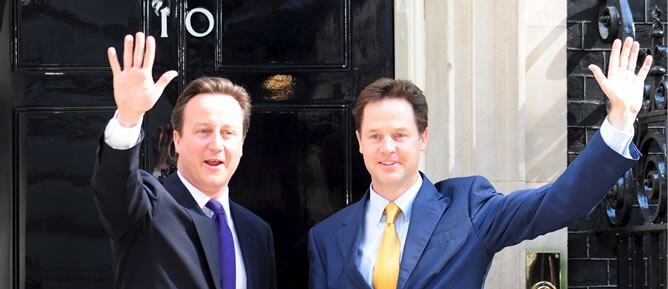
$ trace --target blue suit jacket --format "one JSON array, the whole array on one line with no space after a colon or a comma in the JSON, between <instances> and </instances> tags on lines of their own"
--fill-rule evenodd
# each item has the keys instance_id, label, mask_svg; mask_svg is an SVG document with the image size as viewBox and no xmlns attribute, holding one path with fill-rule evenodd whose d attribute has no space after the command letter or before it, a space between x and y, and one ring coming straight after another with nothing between
<instances>
[{"instance_id":1,"label":"blue suit jacket","mask_svg":"<svg viewBox=\"0 0 668 289\"><path fill-rule=\"evenodd\" d=\"M504 248L558 229L586 216L605 195L608 190L622 174L632 166L634 162L623 157L609 148L597 133L582 153L553 184L534 189L517 191L507 195L499 194L485 178L477 176L449 179L433 184L423 175L423 183L414 201L411 218L401 262L397 288L452 288L465 289L482 288L494 254ZM365 210L369 198L368 191L361 200L345 208L313 227L309 234L310 287L314 289L335 288L370 288L358 271L358 251L363 231ZM632 145L631 153L635 160L639 157L638 149Z\"/></svg>"},{"instance_id":2,"label":"blue suit jacket","mask_svg":"<svg viewBox=\"0 0 668 289\"><path fill-rule=\"evenodd\" d=\"M139 145L127 150L114 150L101 139L92 183L102 223L111 240L115 288L208 289L220 289L219 250L217 228L213 220L205 215L192 196L176 174L171 175L162 183L146 172L138 169L139 157ZM273 238L269 225L254 214L230 200L230 208L245 266L247 278L247 289L275 289L276 283Z\"/></svg>"}]
</instances>

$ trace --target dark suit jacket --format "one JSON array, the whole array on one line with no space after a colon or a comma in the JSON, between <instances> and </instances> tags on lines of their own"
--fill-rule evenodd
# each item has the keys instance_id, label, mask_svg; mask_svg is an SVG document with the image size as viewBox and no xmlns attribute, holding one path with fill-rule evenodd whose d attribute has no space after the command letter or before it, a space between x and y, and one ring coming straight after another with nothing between
<instances>
[{"instance_id":1,"label":"dark suit jacket","mask_svg":"<svg viewBox=\"0 0 668 289\"><path fill-rule=\"evenodd\" d=\"M107 145L102 138L100 142L95 170L92 180L96 200L103 226L111 239L115 288L158 289L220 289L220 273L217 229L213 220L206 216L175 173L162 183L146 172L138 169L139 145L127 150L115 150ZM239 205L230 201L230 209L243 256L249 289L272 289L276 287L274 250L272 232L268 224L252 213Z\"/></svg>"},{"instance_id":2,"label":"dark suit jacket","mask_svg":"<svg viewBox=\"0 0 668 289\"><path fill-rule=\"evenodd\" d=\"M536 189L517 191L507 195L499 194L485 178L479 176L449 179L433 184L422 174L423 183L415 199L400 267L397 289L412 288L452 288L465 289L482 288L494 254L504 248L563 227L587 215L605 195L619 177L633 165L634 161L626 159L610 149L597 133L582 153L553 184ZM361 200L345 208L312 228L309 235L310 285L311 289L334 288L369 288L358 270L357 254L362 236L366 204L369 198L368 192ZM633 145L630 152L636 160L640 154Z\"/></svg>"}]
</instances>

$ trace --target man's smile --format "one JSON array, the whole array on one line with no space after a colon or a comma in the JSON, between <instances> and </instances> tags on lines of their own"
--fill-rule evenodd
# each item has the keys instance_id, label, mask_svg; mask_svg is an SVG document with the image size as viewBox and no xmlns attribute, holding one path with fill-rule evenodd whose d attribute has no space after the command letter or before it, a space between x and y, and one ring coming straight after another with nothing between
<instances>
[{"instance_id":1,"label":"man's smile","mask_svg":"<svg viewBox=\"0 0 668 289\"><path fill-rule=\"evenodd\" d=\"M216 159L209 159L204 161L208 166L217 167L224 164L224 162L220 160Z\"/></svg>"}]
</instances>

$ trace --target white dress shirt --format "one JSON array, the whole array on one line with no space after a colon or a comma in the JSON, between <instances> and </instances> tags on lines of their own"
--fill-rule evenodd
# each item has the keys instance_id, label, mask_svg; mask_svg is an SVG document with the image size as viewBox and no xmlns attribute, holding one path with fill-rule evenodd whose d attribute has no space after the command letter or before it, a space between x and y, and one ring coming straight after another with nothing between
<instances>
[{"instance_id":1,"label":"white dress shirt","mask_svg":"<svg viewBox=\"0 0 668 289\"><path fill-rule=\"evenodd\" d=\"M125 150L133 147L140 142L140 138L142 119L134 126L130 128L126 128L121 125L116 118L117 112L107 125L104 135L106 143L111 147L118 150ZM235 249L236 277L236 289L247 289L247 279L243 257L240 247L233 219L230 213L229 194L229 188L226 187L224 192L217 200L224 207L226 221L230 228L233 238ZM178 177L188 190L199 206L208 217L212 218L214 213L208 208L205 205L211 198L196 188L189 182L177 171Z\"/></svg>"},{"instance_id":2,"label":"white dress shirt","mask_svg":"<svg viewBox=\"0 0 668 289\"><path fill-rule=\"evenodd\" d=\"M373 270L384 231L385 219L384 208L390 202L373 190L372 184L369 189L369 201L366 206L363 234L357 254L357 266L362 276L370 287L373 287ZM419 173L416 182L396 200L394 202L402 211L395 221L395 226L400 242L400 261L403 256L403 251L408 229L410 224L410 218L413 202L423 182ZM629 148L634 132L625 132L615 129L606 118L603 123L600 129L601 136L606 144L613 150L626 158L631 159Z\"/></svg>"}]
</instances>

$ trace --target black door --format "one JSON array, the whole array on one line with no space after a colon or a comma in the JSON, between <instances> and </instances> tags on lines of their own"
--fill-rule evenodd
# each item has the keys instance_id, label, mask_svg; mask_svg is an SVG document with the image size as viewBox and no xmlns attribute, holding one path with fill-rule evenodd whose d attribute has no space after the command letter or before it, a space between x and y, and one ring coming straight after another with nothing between
<instances>
[{"instance_id":1,"label":"black door","mask_svg":"<svg viewBox=\"0 0 668 289\"><path fill-rule=\"evenodd\" d=\"M13 288L112 288L111 256L108 241L100 225L89 184L96 144L104 126L114 111L110 72L107 66L105 48L112 45L120 50L123 35L141 30L157 37L158 49L155 71L156 77L167 69L178 69L180 75L145 119L144 126L146 137L141 155L143 167L161 178L173 172L169 117L178 92L192 79L205 75L226 77L246 87L253 99L251 125L240 166L231 183L231 197L268 221L274 230L279 288L306 288L308 268L306 252L308 230L315 223L360 197L368 185L368 176L357 150L350 106L361 88L378 77L393 77L393 2L378 0L192 0L188 1L12 0L6 12L0 35L4 60L0 62L0 94L3 109L0 115L0 127L5 135L0 142L0 153L7 164L0 167L0 181L7 181L0 194L10 212L0 215L3 238L11 244L10 280Z\"/></svg>"}]
</instances>

